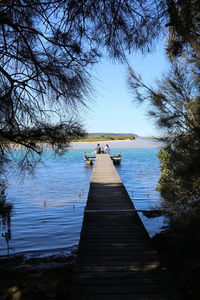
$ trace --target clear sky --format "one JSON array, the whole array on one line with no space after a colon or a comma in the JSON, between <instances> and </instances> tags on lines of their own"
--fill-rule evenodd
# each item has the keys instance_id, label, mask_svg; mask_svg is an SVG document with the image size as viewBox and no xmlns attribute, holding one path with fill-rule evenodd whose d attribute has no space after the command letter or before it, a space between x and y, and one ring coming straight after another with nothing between
<instances>
[{"instance_id":1,"label":"clear sky","mask_svg":"<svg viewBox=\"0 0 200 300\"><path fill-rule=\"evenodd\" d=\"M89 105L89 110L87 110L82 114L83 122L88 133L89 132L98 132L129 133L134 133L143 136L160 135L161 133L155 127L152 120L149 119L146 115L145 108L138 105L133 102L133 97L130 92L127 82L127 70L125 66L121 64L112 63L111 61L104 59L102 62L95 66L93 72L96 80L92 79L95 90L93 97L94 98ZM166 71L168 67L168 62L164 52L164 48L160 43L155 52L144 56L139 53L133 53L129 57L129 61L134 70L141 75L145 81L153 85L156 78L159 79L162 72Z\"/></svg>"}]
</instances>

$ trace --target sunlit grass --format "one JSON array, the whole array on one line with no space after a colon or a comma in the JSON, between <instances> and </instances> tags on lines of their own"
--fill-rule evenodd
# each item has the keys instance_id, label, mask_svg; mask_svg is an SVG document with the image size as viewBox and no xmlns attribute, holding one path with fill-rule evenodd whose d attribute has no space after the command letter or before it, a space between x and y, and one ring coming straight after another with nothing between
<instances>
[{"instance_id":1,"label":"sunlit grass","mask_svg":"<svg viewBox=\"0 0 200 300\"><path fill-rule=\"evenodd\" d=\"M96 141L102 141L119 140L134 140L135 138L134 136L124 135L114 135L98 134L89 134L87 135L83 138L75 140L73 140L78 142L81 141L85 142Z\"/></svg>"}]
</instances>

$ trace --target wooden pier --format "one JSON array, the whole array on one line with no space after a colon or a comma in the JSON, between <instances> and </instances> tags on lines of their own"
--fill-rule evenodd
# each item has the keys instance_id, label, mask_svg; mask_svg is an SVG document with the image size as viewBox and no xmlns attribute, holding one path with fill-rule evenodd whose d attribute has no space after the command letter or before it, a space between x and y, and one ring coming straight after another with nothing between
<instances>
[{"instance_id":1,"label":"wooden pier","mask_svg":"<svg viewBox=\"0 0 200 300\"><path fill-rule=\"evenodd\" d=\"M96 154L89 154L85 153L84 156L84 160L85 160L87 165L93 165L93 163L96 159ZM113 154L109 154L111 159L115 165L120 164L120 163L122 159L121 153L111 153Z\"/></svg>"},{"instance_id":2,"label":"wooden pier","mask_svg":"<svg viewBox=\"0 0 200 300\"><path fill-rule=\"evenodd\" d=\"M178 299L174 288L166 269L161 264L157 252L152 249L150 239L116 170L108 154L98 154L96 157L96 162L93 170L87 204L84 213L84 217L78 251L73 284L70 296L70 300L154 300Z\"/></svg>"}]
</instances>

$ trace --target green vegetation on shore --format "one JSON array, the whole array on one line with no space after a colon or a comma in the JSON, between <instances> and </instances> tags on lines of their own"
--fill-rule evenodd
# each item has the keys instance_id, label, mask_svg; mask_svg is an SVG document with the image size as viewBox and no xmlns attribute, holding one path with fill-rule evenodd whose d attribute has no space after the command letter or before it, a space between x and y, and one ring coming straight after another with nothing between
<instances>
[{"instance_id":1,"label":"green vegetation on shore","mask_svg":"<svg viewBox=\"0 0 200 300\"><path fill-rule=\"evenodd\" d=\"M102 141L119 140L126 140L128 139L133 140L136 138L133 136L117 134L108 134L110 135L104 134L87 134L86 136L80 139L77 139L73 141L80 142L87 142L98 141Z\"/></svg>"},{"instance_id":2,"label":"green vegetation on shore","mask_svg":"<svg viewBox=\"0 0 200 300\"><path fill-rule=\"evenodd\" d=\"M87 142L102 141L127 140L135 140L135 137L130 135L116 134L88 134L80 138L68 138L69 141L67 142ZM35 145L36 144L41 143L39 144L47 143L51 143L51 141L50 137L46 136L39 140L34 140ZM8 140L5 140L1 143L7 145L17 144ZM28 140L28 142L32 142L30 141Z\"/></svg>"}]
</instances>

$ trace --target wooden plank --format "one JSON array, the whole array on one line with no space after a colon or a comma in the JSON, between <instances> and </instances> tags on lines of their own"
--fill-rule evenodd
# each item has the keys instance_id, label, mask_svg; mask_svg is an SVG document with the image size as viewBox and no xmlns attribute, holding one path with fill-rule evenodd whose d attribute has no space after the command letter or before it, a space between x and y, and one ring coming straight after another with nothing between
<instances>
[{"instance_id":1,"label":"wooden plank","mask_svg":"<svg viewBox=\"0 0 200 300\"><path fill-rule=\"evenodd\" d=\"M99 300L127 300L144 300L157 299L162 300L171 299L179 299L165 267L161 265L158 254L151 246L151 242L148 235L122 182L108 154L96 155L96 160L91 178L88 200L86 205L79 244L73 284L70 297L70 300L82 300L86 299Z\"/></svg>"},{"instance_id":2,"label":"wooden plank","mask_svg":"<svg viewBox=\"0 0 200 300\"><path fill-rule=\"evenodd\" d=\"M99 294L91 295L72 295L70 298L70 300L176 300L177 298L173 293L168 292L164 294L152 294L144 295L146 294L140 295L135 294L123 295L112 294L106 295L97 295Z\"/></svg>"},{"instance_id":3,"label":"wooden plank","mask_svg":"<svg viewBox=\"0 0 200 300\"><path fill-rule=\"evenodd\" d=\"M137 294L143 295L146 294L159 294L163 292L164 293L171 288L171 285L164 283L162 284L160 283L152 285L147 284L144 282L140 284L136 285L132 285L132 283L131 282L127 282L127 284L122 283L117 285L113 280L113 284L111 285L105 284L107 283L100 285L78 285L77 283L77 287L74 290L74 294L81 295L79 294L85 295L83 294L92 295L107 295L114 294L114 293L118 295Z\"/></svg>"}]
</instances>

